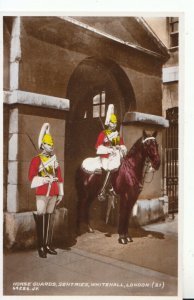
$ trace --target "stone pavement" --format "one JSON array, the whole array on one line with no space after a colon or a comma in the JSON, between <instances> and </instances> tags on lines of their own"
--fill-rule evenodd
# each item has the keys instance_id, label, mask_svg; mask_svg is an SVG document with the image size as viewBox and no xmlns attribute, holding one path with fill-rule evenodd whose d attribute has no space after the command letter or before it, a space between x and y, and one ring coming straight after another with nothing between
<instances>
[{"instance_id":1,"label":"stone pavement","mask_svg":"<svg viewBox=\"0 0 194 300\"><path fill-rule=\"evenodd\" d=\"M121 245L117 243L117 236L113 234L109 239L102 232L98 231L94 234L86 234L77 238L77 242L71 248L63 249L57 249L59 255L55 256L48 255L46 259L39 258L35 250L8 253L4 255L4 295L85 295L145 296L177 296L177 269L176 254L174 259L166 257L167 260L160 260L160 255L156 255L155 259L145 259L148 255L147 245L152 244L152 240L156 240L155 245L162 240L158 249L156 246L155 253L159 253L159 248L163 247L160 251L167 256L169 248L170 254L177 246L177 217L175 220L154 224L148 225L143 228L149 234L143 238L144 242L142 245L142 238L134 237L134 242L126 245ZM162 234L163 238L158 240L153 236L156 232ZM166 266L161 267L161 265L169 265L172 260L169 270ZM132 256L129 254L136 251Z\"/></svg>"}]
</instances>

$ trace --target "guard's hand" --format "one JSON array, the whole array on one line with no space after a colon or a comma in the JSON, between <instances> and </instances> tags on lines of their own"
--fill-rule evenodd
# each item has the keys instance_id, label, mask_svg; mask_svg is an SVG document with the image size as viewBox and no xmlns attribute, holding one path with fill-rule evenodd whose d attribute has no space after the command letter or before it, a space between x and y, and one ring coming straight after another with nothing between
<instances>
[{"instance_id":1,"label":"guard's hand","mask_svg":"<svg viewBox=\"0 0 194 300\"><path fill-rule=\"evenodd\" d=\"M64 196L60 195L57 197L56 206L58 206L61 201L62 201L63 197Z\"/></svg>"},{"instance_id":2,"label":"guard's hand","mask_svg":"<svg viewBox=\"0 0 194 300\"><path fill-rule=\"evenodd\" d=\"M109 152L111 155L114 154L116 149L115 146L111 146L110 148L109 146Z\"/></svg>"},{"instance_id":3,"label":"guard's hand","mask_svg":"<svg viewBox=\"0 0 194 300\"><path fill-rule=\"evenodd\" d=\"M43 185L44 184L52 183L52 179L49 177L44 177L43 181Z\"/></svg>"},{"instance_id":4,"label":"guard's hand","mask_svg":"<svg viewBox=\"0 0 194 300\"><path fill-rule=\"evenodd\" d=\"M52 182L57 182L58 181L58 177L52 177Z\"/></svg>"},{"instance_id":5,"label":"guard's hand","mask_svg":"<svg viewBox=\"0 0 194 300\"><path fill-rule=\"evenodd\" d=\"M64 208L64 216L67 216L68 214L68 209L66 208Z\"/></svg>"},{"instance_id":6,"label":"guard's hand","mask_svg":"<svg viewBox=\"0 0 194 300\"><path fill-rule=\"evenodd\" d=\"M121 150L123 156L124 158L127 154L127 151L123 150Z\"/></svg>"},{"instance_id":7,"label":"guard's hand","mask_svg":"<svg viewBox=\"0 0 194 300\"><path fill-rule=\"evenodd\" d=\"M116 145L116 149L119 150L121 149L121 146L120 145Z\"/></svg>"},{"instance_id":8,"label":"guard's hand","mask_svg":"<svg viewBox=\"0 0 194 300\"><path fill-rule=\"evenodd\" d=\"M59 181L58 180L58 178L54 176L50 175L44 178L45 182L46 183L50 183Z\"/></svg>"}]
</instances>

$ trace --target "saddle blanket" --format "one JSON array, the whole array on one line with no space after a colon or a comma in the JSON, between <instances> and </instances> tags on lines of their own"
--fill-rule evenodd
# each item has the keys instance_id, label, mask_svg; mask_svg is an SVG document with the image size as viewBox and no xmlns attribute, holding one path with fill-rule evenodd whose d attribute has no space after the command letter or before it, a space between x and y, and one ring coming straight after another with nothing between
<instances>
[{"instance_id":1,"label":"saddle blanket","mask_svg":"<svg viewBox=\"0 0 194 300\"><path fill-rule=\"evenodd\" d=\"M102 166L101 159L100 157L93 157L89 158L86 158L82 163L81 167L86 173L93 174L93 173L100 174L102 173L102 168L101 170Z\"/></svg>"}]
</instances>

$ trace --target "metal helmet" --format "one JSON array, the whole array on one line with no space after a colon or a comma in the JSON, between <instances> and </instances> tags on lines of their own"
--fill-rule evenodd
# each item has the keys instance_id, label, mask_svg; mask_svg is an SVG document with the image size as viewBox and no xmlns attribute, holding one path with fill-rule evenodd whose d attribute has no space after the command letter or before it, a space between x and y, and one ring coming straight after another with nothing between
<instances>
[{"instance_id":1,"label":"metal helmet","mask_svg":"<svg viewBox=\"0 0 194 300\"><path fill-rule=\"evenodd\" d=\"M50 133L50 124L48 123L44 123L42 126L41 130L40 131L38 141L38 145L39 149L41 149L41 145L44 143L48 143L46 144L53 146L54 144L53 139Z\"/></svg>"},{"instance_id":2,"label":"metal helmet","mask_svg":"<svg viewBox=\"0 0 194 300\"><path fill-rule=\"evenodd\" d=\"M115 114L114 113L114 106L113 104L109 104L107 111L106 117L105 124L106 125L108 126L110 122L116 124L117 122L117 118Z\"/></svg>"}]
</instances>

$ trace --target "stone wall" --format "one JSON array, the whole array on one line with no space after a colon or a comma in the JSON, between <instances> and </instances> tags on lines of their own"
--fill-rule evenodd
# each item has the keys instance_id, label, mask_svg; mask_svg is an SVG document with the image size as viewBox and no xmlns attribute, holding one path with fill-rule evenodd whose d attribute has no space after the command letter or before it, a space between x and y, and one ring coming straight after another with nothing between
<instances>
[{"instance_id":1,"label":"stone wall","mask_svg":"<svg viewBox=\"0 0 194 300\"><path fill-rule=\"evenodd\" d=\"M84 27L56 17L21 17L14 21L14 33L11 29L11 21L7 19L4 34L4 91L8 90L7 110L4 117L5 126L4 173L5 190L4 194L5 200L4 209L8 211L5 215L5 233L8 245L14 245L14 239L22 241L22 235L25 223L30 232L33 232L32 211L36 209L35 204L35 192L31 189L28 180L28 169L31 158L37 154L28 136L37 144L40 128L44 122L49 122L51 126L51 133L54 139L56 153L60 163L64 179L68 178L67 160L71 161L72 152L64 153L68 146L65 136L72 136L71 125L71 110L67 113L67 107L60 107L67 96L67 91L72 88L69 84L72 75L79 64L89 57L106 62L111 61L118 65L124 72L130 83L129 87L134 95L135 103L134 107L136 111L160 116L162 112L161 68L163 62L160 55L153 55L139 48L122 43ZM144 199L157 198L161 196L162 176L161 168L155 175L152 182L149 186L146 184L140 198ZM142 133L142 129L153 129L153 126L129 125L131 126L123 126L123 135L128 149ZM122 95L124 91L121 80L116 80L118 75L110 67L108 75L116 81L114 88L118 88L118 95ZM81 90L92 89L92 85L81 85L78 77L77 94L75 99L79 98ZM92 69L90 76L95 83L98 79L99 73ZM76 205L76 198L73 193L69 200L74 212ZM65 187L68 191L75 190L73 179ZM74 213L69 220L68 231L75 220ZM82 106L85 100L83 97L78 104ZM137 38L144 44L143 35ZM161 144L161 130L157 139ZM69 99L72 108L74 99ZM132 33L131 39L135 39L135 35ZM115 64L107 64L108 67ZM125 112L131 109L127 107ZM11 64L9 64L11 56ZM25 220L29 219L29 223Z\"/></svg>"},{"instance_id":2,"label":"stone wall","mask_svg":"<svg viewBox=\"0 0 194 300\"><path fill-rule=\"evenodd\" d=\"M36 231L35 220L34 222L33 212L23 212L19 213L4 213L4 248L14 250L21 249L34 248L37 242ZM55 211L55 223L53 235L53 242L54 244L59 240L62 247L67 234L67 217L65 208L60 208Z\"/></svg>"},{"instance_id":3,"label":"stone wall","mask_svg":"<svg viewBox=\"0 0 194 300\"><path fill-rule=\"evenodd\" d=\"M38 148L38 138L40 130L44 122L49 122L51 126L51 133L54 140L56 152L62 170L62 174L64 178L64 166L65 162L64 159L65 155L64 151L65 139L65 112L61 111L56 111L52 109L40 108L22 105L15 105L10 111L10 122L9 133L10 137L9 142L8 171L8 182L7 205L8 212L18 212L35 210L35 191L30 189L30 183L28 180L28 170L31 159L39 153ZM37 152L29 139L31 138L37 148Z\"/></svg>"},{"instance_id":4,"label":"stone wall","mask_svg":"<svg viewBox=\"0 0 194 300\"><path fill-rule=\"evenodd\" d=\"M137 111L161 115L162 111L161 102L161 70L162 62L155 57L134 49L109 40L100 38L99 36L79 27L71 27L71 31L72 36L65 36L66 42L64 48L55 43L51 43L52 40L46 41L40 39L36 36L29 35L25 29L25 19L24 22L21 37L21 45L22 59L20 63L20 72L19 89L26 91L49 95L62 98L67 96L67 90L69 79L80 62L89 57L94 57L105 60L108 59L113 61L119 65L124 71L128 77L133 87L137 105ZM72 45L71 40L80 34L84 36L79 45ZM64 28L70 29L68 24L64 22ZM53 29L58 26L53 22ZM95 72L90 75L95 79ZM61 40L65 33L61 32ZM41 22L44 24L44 17ZM147 104L149 102L149 108Z\"/></svg>"}]
</instances>

